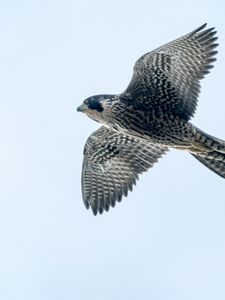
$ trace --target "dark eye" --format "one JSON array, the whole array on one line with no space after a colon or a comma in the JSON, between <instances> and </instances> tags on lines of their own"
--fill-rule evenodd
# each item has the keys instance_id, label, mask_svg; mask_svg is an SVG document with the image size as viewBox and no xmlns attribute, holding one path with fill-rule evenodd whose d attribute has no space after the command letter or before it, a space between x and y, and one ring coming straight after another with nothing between
<instances>
[{"instance_id":1,"label":"dark eye","mask_svg":"<svg viewBox=\"0 0 225 300\"><path fill-rule=\"evenodd\" d=\"M84 100L84 104L88 104L88 100L86 100L88 99Z\"/></svg>"},{"instance_id":2,"label":"dark eye","mask_svg":"<svg viewBox=\"0 0 225 300\"><path fill-rule=\"evenodd\" d=\"M90 102L88 106L89 108L95 110L99 112L102 112L103 111L103 107L102 106L99 102L100 101L94 100Z\"/></svg>"}]
</instances>

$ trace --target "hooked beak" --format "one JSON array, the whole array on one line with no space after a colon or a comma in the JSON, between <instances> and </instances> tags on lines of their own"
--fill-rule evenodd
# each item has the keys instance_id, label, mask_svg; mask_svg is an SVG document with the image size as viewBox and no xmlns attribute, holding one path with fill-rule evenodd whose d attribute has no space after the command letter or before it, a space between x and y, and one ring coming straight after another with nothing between
<instances>
[{"instance_id":1,"label":"hooked beak","mask_svg":"<svg viewBox=\"0 0 225 300\"><path fill-rule=\"evenodd\" d=\"M87 105L83 103L82 105L81 103L81 105L77 107L77 111L79 112L83 112L88 109Z\"/></svg>"}]
</instances>

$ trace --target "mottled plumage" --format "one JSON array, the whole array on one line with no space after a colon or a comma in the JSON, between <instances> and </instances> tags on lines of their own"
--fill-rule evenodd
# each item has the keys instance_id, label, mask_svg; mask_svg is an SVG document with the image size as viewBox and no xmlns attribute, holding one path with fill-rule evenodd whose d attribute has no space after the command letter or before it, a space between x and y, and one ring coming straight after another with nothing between
<instances>
[{"instance_id":1,"label":"mottled plumage","mask_svg":"<svg viewBox=\"0 0 225 300\"><path fill-rule=\"evenodd\" d=\"M126 196L129 189L131 192L133 186L138 178L138 175L149 169L167 150L166 146L149 143L135 137L122 134L112 131L104 126L102 126L89 137L84 148L84 155L82 177L82 181L83 197L85 205L88 209L90 204L95 215L99 210L100 214L103 210L108 210L110 206L115 206L116 201L121 201L122 195Z\"/></svg>"},{"instance_id":2,"label":"mottled plumage","mask_svg":"<svg viewBox=\"0 0 225 300\"><path fill-rule=\"evenodd\" d=\"M89 137L85 145L82 175L82 186L83 198L86 208L91 207L94 214L100 213L115 205L116 201L121 201L122 195L126 196L128 192L136 182L138 175L149 169L170 147L188 151L203 164L225 179L225 142L209 135L200 130L189 122L190 118L194 115L200 90L200 81L210 70L215 59L216 38L214 28L203 30L207 24L204 25L186 35L142 56L136 63L131 81L127 88L123 93L116 95L98 95L87 98L82 105L78 107L78 111L82 111L91 118L104 125Z\"/></svg>"}]
</instances>

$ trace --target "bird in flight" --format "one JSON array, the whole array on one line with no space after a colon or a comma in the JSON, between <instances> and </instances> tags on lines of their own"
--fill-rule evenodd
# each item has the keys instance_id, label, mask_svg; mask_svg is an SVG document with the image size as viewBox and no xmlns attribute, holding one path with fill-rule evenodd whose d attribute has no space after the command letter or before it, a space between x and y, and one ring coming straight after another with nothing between
<instances>
[{"instance_id":1,"label":"bird in flight","mask_svg":"<svg viewBox=\"0 0 225 300\"><path fill-rule=\"evenodd\" d=\"M225 141L219 139L209 135L192 124L190 120L196 110L198 97L200 92L200 81L210 70L215 59L217 43L216 31L212 28L205 29L207 23L195 30L169 43L143 55L135 64L131 81L125 91L120 94L106 94L93 96L86 99L77 109L102 125L99 129L91 134L85 143L82 171L82 194L84 203L87 208L91 207L94 215L107 211L131 191L141 173L145 172L155 164L161 156L172 148L187 151L207 167L225 179Z\"/></svg>"}]
</instances>

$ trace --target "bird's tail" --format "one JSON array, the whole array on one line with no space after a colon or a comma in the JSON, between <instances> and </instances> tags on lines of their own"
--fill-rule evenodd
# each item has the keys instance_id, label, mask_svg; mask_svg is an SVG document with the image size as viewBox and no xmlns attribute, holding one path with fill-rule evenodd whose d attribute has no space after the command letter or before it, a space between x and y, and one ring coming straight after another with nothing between
<instances>
[{"instance_id":1,"label":"bird's tail","mask_svg":"<svg viewBox=\"0 0 225 300\"><path fill-rule=\"evenodd\" d=\"M196 132L193 144L193 146L190 150L191 154L198 160L207 167L220 176L224 178L225 178L225 141L219 139L209 135L202 131L196 128Z\"/></svg>"}]
</instances>

